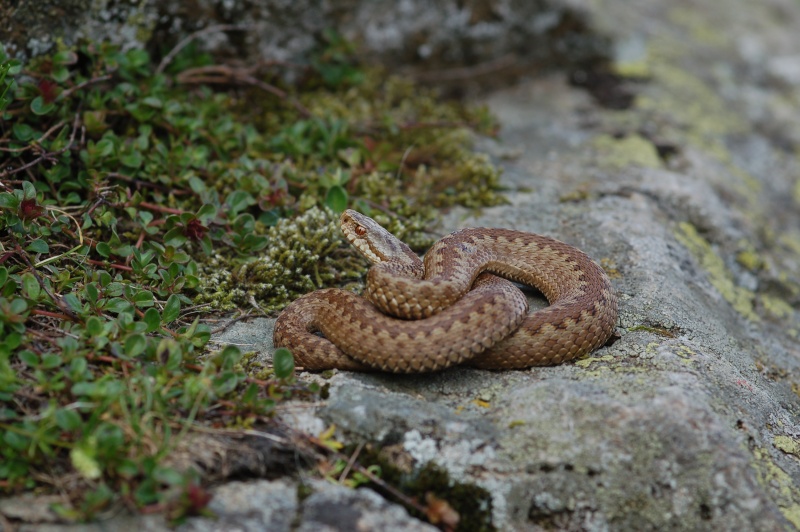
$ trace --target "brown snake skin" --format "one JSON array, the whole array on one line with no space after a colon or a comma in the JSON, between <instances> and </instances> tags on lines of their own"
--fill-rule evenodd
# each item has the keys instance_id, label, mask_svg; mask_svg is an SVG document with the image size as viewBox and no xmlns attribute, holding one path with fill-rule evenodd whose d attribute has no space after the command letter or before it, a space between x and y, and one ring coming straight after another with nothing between
<instances>
[{"instance_id":1,"label":"brown snake skin","mask_svg":"<svg viewBox=\"0 0 800 532\"><path fill-rule=\"evenodd\" d=\"M291 348L298 364L311 371L331 368L416 373L439 370L461 363L485 369L514 369L562 363L588 353L605 343L613 332L617 317L617 299L606 273L582 251L549 237L514 230L477 228L460 230L443 238L432 247L421 261L409 248L370 218L349 209L341 217L342 230L350 242L374 264L367 275L366 299L340 289L322 289L297 299L279 315L274 332L274 346ZM551 305L528 316L526 297L510 282L496 276L538 288Z\"/></svg>"}]
</instances>

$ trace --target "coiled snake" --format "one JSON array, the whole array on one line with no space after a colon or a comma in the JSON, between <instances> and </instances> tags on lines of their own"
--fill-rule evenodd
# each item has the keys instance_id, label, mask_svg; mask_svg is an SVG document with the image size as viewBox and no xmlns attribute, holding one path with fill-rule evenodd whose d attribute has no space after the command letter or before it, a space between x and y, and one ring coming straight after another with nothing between
<instances>
[{"instance_id":1,"label":"coiled snake","mask_svg":"<svg viewBox=\"0 0 800 532\"><path fill-rule=\"evenodd\" d=\"M274 346L291 348L297 363L308 370L338 369L363 370L375 369L401 373L432 372L462 363L488 369L511 369L562 363L588 353L605 343L613 332L617 317L617 299L606 273L582 251L556 240L536 234L504 229L473 228L460 230L437 241L422 260L404 244L369 217L348 209L341 215L341 227L349 242L374 264L367 275L366 299L340 289L322 289L299 298L282 312L275 325ZM527 316L528 304L524 295L510 280L540 289L551 305Z\"/></svg>"}]
</instances>

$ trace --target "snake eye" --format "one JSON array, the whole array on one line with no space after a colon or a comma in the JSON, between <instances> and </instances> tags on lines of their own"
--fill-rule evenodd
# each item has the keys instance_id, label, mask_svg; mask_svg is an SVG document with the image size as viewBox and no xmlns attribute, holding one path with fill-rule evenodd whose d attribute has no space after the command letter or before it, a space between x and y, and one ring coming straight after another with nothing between
<instances>
[{"instance_id":1,"label":"snake eye","mask_svg":"<svg viewBox=\"0 0 800 532\"><path fill-rule=\"evenodd\" d=\"M367 232L366 228L360 225L357 225L354 230L355 234L359 236L365 236Z\"/></svg>"}]
</instances>

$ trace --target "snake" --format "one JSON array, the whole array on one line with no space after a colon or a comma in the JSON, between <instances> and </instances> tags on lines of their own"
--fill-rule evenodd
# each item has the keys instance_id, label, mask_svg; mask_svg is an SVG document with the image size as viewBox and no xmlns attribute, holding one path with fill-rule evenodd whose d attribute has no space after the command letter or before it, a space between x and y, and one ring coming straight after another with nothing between
<instances>
[{"instance_id":1,"label":"snake","mask_svg":"<svg viewBox=\"0 0 800 532\"><path fill-rule=\"evenodd\" d=\"M544 235L503 228L468 228L451 233L435 243L422 258L373 219L349 208L341 214L340 226L348 242L373 264L367 274L363 298L343 289L329 288L303 295L284 309L274 325L273 346L290 348L297 364L309 372L333 369L403 373L425 373L462 365L485 369L517 369L558 364L583 356L604 345L615 331L619 302L607 273L585 253L575 247ZM526 296L514 283L535 287L548 300L549 306L529 314Z\"/></svg>"}]
</instances>

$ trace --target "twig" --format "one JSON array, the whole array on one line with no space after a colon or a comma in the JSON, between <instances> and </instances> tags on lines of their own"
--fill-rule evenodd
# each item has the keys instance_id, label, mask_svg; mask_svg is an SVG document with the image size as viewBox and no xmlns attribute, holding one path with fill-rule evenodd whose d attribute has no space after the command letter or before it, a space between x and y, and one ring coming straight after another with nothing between
<instances>
[{"instance_id":1,"label":"twig","mask_svg":"<svg viewBox=\"0 0 800 532\"><path fill-rule=\"evenodd\" d=\"M360 442L348 461L346 466L343 470L338 480L340 484L344 482L353 466L358 456L366 443Z\"/></svg>"},{"instance_id":2,"label":"twig","mask_svg":"<svg viewBox=\"0 0 800 532\"><path fill-rule=\"evenodd\" d=\"M76 114L73 123L73 129L68 144L61 149L55 152L47 152L28 163L20 167L10 170L5 171L0 173L0 178L4 178L25 170L36 165L45 160L53 161L55 157L65 152L71 148L75 138L78 128L78 120L79 116Z\"/></svg>"},{"instance_id":3,"label":"twig","mask_svg":"<svg viewBox=\"0 0 800 532\"><path fill-rule=\"evenodd\" d=\"M218 334L226 330L235 323L241 321L251 318L265 317L269 317L267 314L263 313L261 314L245 314L241 316L228 320L224 325L216 329L211 331L211 334L214 335Z\"/></svg>"},{"instance_id":4,"label":"twig","mask_svg":"<svg viewBox=\"0 0 800 532\"><path fill-rule=\"evenodd\" d=\"M64 120L60 121L49 129L41 136L37 139L33 141L29 142L27 146L20 148L0 148L0 151L8 152L13 153L21 153L38 145L44 140L48 137L57 129L65 125Z\"/></svg>"},{"instance_id":5,"label":"twig","mask_svg":"<svg viewBox=\"0 0 800 532\"><path fill-rule=\"evenodd\" d=\"M460 81L472 79L481 76L490 74L511 67L518 63L519 59L513 52L499 57L473 66L424 72L418 72L411 75L418 81L425 82L437 82Z\"/></svg>"},{"instance_id":6,"label":"twig","mask_svg":"<svg viewBox=\"0 0 800 532\"><path fill-rule=\"evenodd\" d=\"M111 172L105 175L107 179L115 178L140 186L163 191L168 191L172 194L177 195L188 195L193 192L179 189L178 190L165 186L159 183L155 183L138 179L116 172Z\"/></svg>"},{"instance_id":7,"label":"twig","mask_svg":"<svg viewBox=\"0 0 800 532\"><path fill-rule=\"evenodd\" d=\"M98 77L87 80L76 85L60 93L56 99L56 101L60 101L66 98L75 92L89 85L112 79L112 75L103 75Z\"/></svg>"},{"instance_id":8,"label":"twig","mask_svg":"<svg viewBox=\"0 0 800 532\"><path fill-rule=\"evenodd\" d=\"M51 292L44 282L29 258L19 244L15 244L16 250L28 267L40 286L40 287L51 299L57 307L73 321L79 321L78 315L74 313L63 300L60 295L58 296Z\"/></svg>"},{"instance_id":9,"label":"twig","mask_svg":"<svg viewBox=\"0 0 800 532\"><path fill-rule=\"evenodd\" d=\"M125 271L133 271L133 268L127 266L114 263L108 263L92 259L87 259L87 263L99 266L105 266Z\"/></svg>"},{"instance_id":10,"label":"twig","mask_svg":"<svg viewBox=\"0 0 800 532\"><path fill-rule=\"evenodd\" d=\"M140 207L146 208L146 209L169 214L178 214L176 215L184 214L185 211L178 209L173 208L165 207L147 202L141 202L137 205Z\"/></svg>"},{"instance_id":11,"label":"twig","mask_svg":"<svg viewBox=\"0 0 800 532\"><path fill-rule=\"evenodd\" d=\"M178 81L184 83L242 83L252 85L291 103L304 118L310 118L313 114L297 100L281 89L251 76L252 69L234 68L227 65L212 65L185 70L176 77Z\"/></svg>"},{"instance_id":12,"label":"twig","mask_svg":"<svg viewBox=\"0 0 800 532\"><path fill-rule=\"evenodd\" d=\"M159 64L156 70L156 74L161 74L165 69L174 59L179 52L195 39L203 35L210 33L226 31L243 31L249 28L253 28L253 26L248 24L241 25L239 24L224 24L209 26L192 33L183 39L168 53L164 57Z\"/></svg>"}]
</instances>

